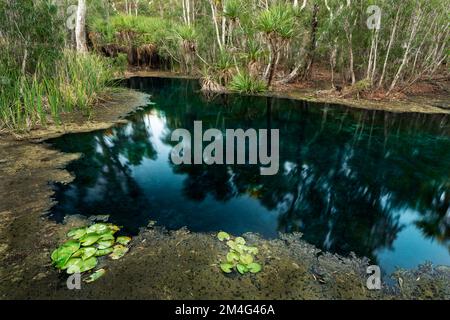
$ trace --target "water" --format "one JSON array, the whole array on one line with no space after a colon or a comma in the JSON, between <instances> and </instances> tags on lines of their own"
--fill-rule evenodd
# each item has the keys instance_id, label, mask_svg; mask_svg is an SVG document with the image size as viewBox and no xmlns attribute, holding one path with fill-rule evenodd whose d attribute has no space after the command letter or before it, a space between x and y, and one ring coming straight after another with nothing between
<instances>
[{"instance_id":1,"label":"water","mask_svg":"<svg viewBox=\"0 0 450 320\"><path fill-rule=\"evenodd\" d=\"M267 238L277 237L279 233L302 232L305 240L323 249L345 255L351 252L370 258L372 262L381 265L385 272L391 272L397 267L412 268L426 261L450 266L450 125L448 116L441 115L401 114L359 110L336 106L262 97L218 96L210 101L199 93L196 81L169 79L135 79L129 80L128 86L150 93L153 103L130 117L131 123L92 133L72 134L50 141L56 148L68 152L81 152L84 156L67 168L77 177L72 184L55 186L57 204L49 214L53 220L62 221L66 215L81 214L88 216L109 214L111 222L124 226L126 232L135 234L152 220L169 229L178 229L184 226L195 232L214 232L222 230L238 235L247 232L256 232ZM170 141L171 132L178 127L193 130L194 120L203 120L203 130L210 128L228 129L247 128L280 129L280 172L275 176L260 176L259 166L204 166L173 166L169 154L175 144Z\"/></svg>"}]
</instances>

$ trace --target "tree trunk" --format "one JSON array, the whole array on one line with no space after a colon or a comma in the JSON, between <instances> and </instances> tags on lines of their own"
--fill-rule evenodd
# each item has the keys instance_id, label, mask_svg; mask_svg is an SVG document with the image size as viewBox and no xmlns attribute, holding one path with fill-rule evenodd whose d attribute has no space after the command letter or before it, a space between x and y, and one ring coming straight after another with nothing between
<instances>
[{"instance_id":1,"label":"tree trunk","mask_svg":"<svg viewBox=\"0 0 450 320\"><path fill-rule=\"evenodd\" d=\"M78 0L77 18L76 21L76 43L77 51L81 53L85 53L88 51L86 43L86 28L85 24L86 18L86 1L84 0Z\"/></svg>"}]
</instances>

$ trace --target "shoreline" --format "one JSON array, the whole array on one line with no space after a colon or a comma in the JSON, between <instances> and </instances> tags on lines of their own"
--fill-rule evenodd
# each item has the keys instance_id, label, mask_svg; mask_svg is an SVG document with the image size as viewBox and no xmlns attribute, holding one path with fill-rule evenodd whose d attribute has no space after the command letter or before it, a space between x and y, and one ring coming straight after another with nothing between
<instances>
[{"instance_id":1,"label":"shoreline","mask_svg":"<svg viewBox=\"0 0 450 320\"><path fill-rule=\"evenodd\" d=\"M450 268L442 266L401 271L402 286L384 287L382 291L370 291L365 288L367 260L354 257L345 258L334 254L323 252L302 240L300 235L282 235L280 239L266 240L252 234L243 235L253 244L261 248L264 271L257 275L245 276L224 276L216 265L227 251L213 234L192 233L185 229L169 232L160 228L148 228L133 239L132 249L128 255L116 262L109 262L106 276L97 282L87 286L80 292L73 292L66 289L59 273L50 265L49 256L71 228L87 224L88 220L82 217L69 217L62 225L50 220L44 214L54 205L51 183L69 183L75 178L65 169L69 163L79 158L81 154L66 154L53 149L45 144L45 140L69 133L81 133L110 128L119 123L127 122L124 117L147 103L148 95L135 91L126 91L114 101L107 102L110 107L100 106L95 108L92 117L88 120L73 115L62 127L54 126L33 130L30 135L18 140L10 136L0 136L0 172L3 181L0 187L0 196L3 200L0 207L0 299L69 298L110 299L114 298L149 299L344 299L449 299L450 295L446 286L450 278Z\"/></svg>"},{"instance_id":2,"label":"shoreline","mask_svg":"<svg viewBox=\"0 0 450 320\"><path fill-rule=\"evenodd\" d=\"M384 99L368 99L344 98L328 94L322 87L297 89L293 84L285 86L275 86L275 90L269 91L255 96L259 96L290 99L294 100L330 104L335 104L354 108L367 110L386 111L396 113L413 113L436 114L450 114L450 108L446 109L437 105L448 103L448 99L442 95L432 98L428 95L409 96L406 100L390 99L392 100ZM183 75L179 73L164 71L148 71L143 70L139 71L127 71L123 79L128 79L134 77L143 77L185 79L198 80L199 77ZM215 93L214 91L210 94L231 94L234 92L228 91Z\"/></svg>"}]
</instances>

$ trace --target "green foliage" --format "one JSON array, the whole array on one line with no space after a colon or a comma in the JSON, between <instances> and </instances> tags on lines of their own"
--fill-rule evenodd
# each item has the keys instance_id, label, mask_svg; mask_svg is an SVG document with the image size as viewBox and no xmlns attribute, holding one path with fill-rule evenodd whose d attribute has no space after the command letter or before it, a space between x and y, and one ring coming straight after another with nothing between
<instances>
[{"instance_id":1,"label":"green foliage","mask_svg":"<svg viewBox=\"0 0 450 320\"><path fill-rule=\"evenodd\" d=\"M71 239L62 244L61 246L52 252L51 257L52 262L55 267L60 270L65 270L67 274L82 273L92 270L97 266L99 257L109 255L112 260L116 260L122 258L129 250L127 246L132 239L129 237L122 236L115 238L114 234L120 230L117 226L110 224L99 223L86 227L73 229L66 235ZM95 281L105 274L105 269L99 269L90 275L85 281L89 283Z\"/></svg>"},{"instance_id":2,"label":"green foliage","mask_svg":"<svg viewBox=\"0 0 450 320\"><path fill-rule=\"evenodd\" d=\"M181 40L194 42L197 40L198 36L195 28L191 26L185 25L178 25L174 27L174 32Z\"/></svg>"},{"instance_id":3,"label":"green foliage","mask_svg":"<svg viewBox=\"0 0 450 320\"><path fill-rule=\"evenodd\" d=\"M48 76L38 77L49 72L44 65L39 64L33 77L20 74L17 70L7 70L3 73L4 83L0 88L0 124L15 130L23 130L34 125L40 124L45 125L48 121L48 115L52 117L54 121L59 122L60 113L69 111L80 110L87 114L91 111L93 105L97 100L99 95L105 92L114 70L107 59L91 54L79 55L71 51L65 51L60 59L54 63L56 68L52 73L52 77Z\"/></svg>"},{"instance_id":4,"label":"green foliage","mask_svg":"<svg viewBox=\"0 0 450 320\"><path fill-rule=\"evenodd\" d=\"M217 236L221 242L227 241L226 243L229 249L229 251L226 256L226 260L220 263L220 268L223 272L228 274L233 272L234 269L241 274L252 273L258 273L262 270L262 266L258 263L254 261L256 256L259 252L258 248L249 246L247 246L244 238L238 237L233 240L231 236L227 233L223 232L219 232Z\"/></svg>"},{"instance_id":5,"label":"green foliage","mask_svg":"<svg viewBox=\"0 0 450 320\"><path fill-rule=\"evenodd\" d=\"M267 86L265 82L250 76L248 73L241 73L234 76L229 85L230 90L240 93L254 94L261 93L265 92L267 90Z\"/></svg>"},{"instance_id":6,"label":"green foliage","mask_svg":"<svg viewBox=\"0 0 450 320\"><path fill-rule=\"evenodd\" d=\"M263 11L258 18L257 25L259 30L264 33L268 35L274 35L281 38L286 39L290 38L294 35L295 19L294 11L290 5L279 4L270 6L268 10Z\"/></svg>"}]
</instances>

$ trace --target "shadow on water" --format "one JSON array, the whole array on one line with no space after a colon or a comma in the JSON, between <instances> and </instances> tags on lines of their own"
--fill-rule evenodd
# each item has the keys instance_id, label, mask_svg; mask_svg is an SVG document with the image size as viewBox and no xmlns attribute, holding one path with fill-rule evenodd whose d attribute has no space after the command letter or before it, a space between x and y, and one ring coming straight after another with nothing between
<instances>
[{"instance_id":1,"label":"shadow on water","mask_svg":"<svg viewBox=\"0 0 450 320\"><path fill-rule=\"evenodd\" d=\"M66 215L81 214L88 216L109 214L111 222L124 226L126 231L135 234L153 220L170 230L187 226L191 231L208 232L223 230L236 234L255 231L268 238L276 237L278 233L302 232L305 240L325 250L346 255L352 252L369 258L391 272L395 266L412 267L427 260L440 264L450 265L450 126L448 115L396 114L274 98L221 95L209 100L202 96L195 81L174 79L132 78L127 85L152 94L152 104L129 117L130 122L107 130L90 133L70 134L49 142L64 152L81 152L84 156L67 167L77 177L71 185L55 185L57 203L50 213L52 219L62 222ZM266 129L275 128L280 130L280 172L274 176L261 176L258 165L236 166L172 165L169 154L176 143L170 141L171 132L179 127L193 131L194 120L203 120L203 131L209 128L228 129Z\"/></svg>"}]
</instances>

